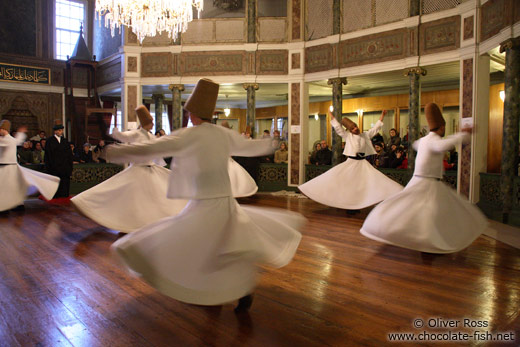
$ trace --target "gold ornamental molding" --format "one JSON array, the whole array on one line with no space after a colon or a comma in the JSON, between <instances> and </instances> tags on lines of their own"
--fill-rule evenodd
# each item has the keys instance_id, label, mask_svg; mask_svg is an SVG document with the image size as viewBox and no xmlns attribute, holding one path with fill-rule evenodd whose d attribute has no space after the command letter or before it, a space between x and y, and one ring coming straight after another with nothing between
<instances>
[{"instance_id":1,"label":"gold ornamental molding","mask_svg":"<svg viewBox=\"0 0 520 347\"><path fill-rule=\"evenodd\" d=\"M500 44L500 53L502 53L509 49L516 49L520 48L520 37L516 38L512 38L505 41Z\"/></svg>"},{"instance_id":2,"label":"gold ornamental molding","mask_svg":"<svg viewBox=\"0 0 520 347\"><path fill-rule=\"evenodd\" d=\"M169 90L171 90L173 92L174 89L176 89L180 91L184 91L185 89L184 85L182 84L170 84L169 86Z\"/></svg>"},{"instance_id":3,"label":"gold ornamental molding","mask_svg":"<svg viewBox=\"0 0 520 347\"><path fill-rule=\"evenodd\" d=\"M329 85L338 84L347 85L347 78L345 77L339 77L337 78L332 78L327 80L327 84Z\"/></svg>"},{"instance_id":4,"label":"gold ornamental molding","mask_svg":"<svg viewBox=\"0 0 520 347\"><path fill-rule=\"evenodd\" d=\"M243 86L244 89L246 90L252 87L253 88L255 89L253 90L258 90L259 88L259 84L257 83L244 83Z\"/></svg>"},{"instance_id":5,"label":"gold ornamental molding","mask_svg":"<svg viewBox=\"0 0 520 347\"><path fill-rule=\"evenodd\" d=\"M4 81L22 83L39 84L50 85L50 69L12 64L0 63L0 81Z\"/></svg>"}]
</instances>

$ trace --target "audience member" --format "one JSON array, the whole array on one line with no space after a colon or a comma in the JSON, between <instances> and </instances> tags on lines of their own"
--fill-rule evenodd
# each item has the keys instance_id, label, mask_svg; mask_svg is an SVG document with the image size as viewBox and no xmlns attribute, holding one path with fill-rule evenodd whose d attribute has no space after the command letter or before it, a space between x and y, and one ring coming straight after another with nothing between
<instances>
[{"instance_id":1,"label":"audience member","mask_svg":"<svg viewBox=\"0 0 520 347\"><path fill-rule=\"evenodd\" d=\"M70 147L73 158L73 164L79 164L80 160L79 155L77 152L73 143L70 143Z\"/></svg>"},{"instance_id":2,"label":"audience member","mask_svg":"<svg viewBox=\"0 0 520 347\"><path fill-rule=\"evenodd\" d=\"M277 163L288 163L288 153L287 146L285 142L281 142L280 145L280 149L275 152L274 158L274 162Z\"/></svg>"},{"instance_id":3,"label":"audience member","mask_svg":"<svg viewBox=\"0 0 520 347\"><path fill-rule=\"evenodd\" d=\"M32 162L32 152L30 148L30 143L32 142L28 140L28 141L23 142L22 147L18 149L18 159L20 164L31 164Z\"/></svg>"},{"instance_id":4,"label":"audience member","mask_svg":"<svg viewBox=\"0 0 520 347\"><path fill-rule=\"evenodd\" d=\"M83 146L83 150L79 153L80 163L91 163L93 162L93 158L91 148L90 150L91 146L89 143L85 143Z\"/></svg>"},{"instance_id":5,"label":"audience member","mask_svg":"<svg viewBox=\"0 0 520 347\"><path fill-rule=\"evenodd\" d=\"M401 139L395 128L391 128L389 132L390 137L386 144L386 148L390 148L393 145L400 146L401 142Z\"/></svg>"},{"instance_id":6,"label":"audience member","mask_svg":"<svg viewBox=\"0 0 520 347\"><path fill-rule=\"evenodd\" d=\"M35 164L43 164L44 162L44 152L42 149L40 142L36 142L34 151L32 153L32 163Z\"/></svg>"},{"instance_id":7,"label":"audience member","mask_svg":"<svg viewBox=\"0 0 520 347\"><path fill-rule=\"evenodd\" d=\"M106 163L106 148L105 141L101 139L98 144L94 149L92 154L92 158L94 162L99 163Z\"/></svg>"},{"instance_id":8,"label":"audience member","mask_svg":"<svg viewBox=\"0 0 520 347\"><path fill-rule=\"evenodd\" d=\"M47 139L45 149L45 165L47 173L56 176L60 178L59 186L54 198L69 197L70 179L73 167L72 154L69 143L63 135L63 130L64 128L60 120L56 120L53 128L54 134Z\"/></svg>"},{"instance_id":9,"label":"audience member","mask_svg":"<svg viewBox=\"0 0 520 347\"><path fill-rule=\"evenodd\" d=\"M270 138L270 131L268 130L264 130L263 133L262 138Z\"/></svg>"},{"instance_id":10,"label":"audience member","mask_svg":"<svg viewBox=\"0 0 520 347\"><path fill-rule=\"evenodd\" d=\"M314 149L310 155L309 159L309 163L313 165L319 165L317 164L317 160L316 158L317 152L321 150L321 145L319 142L315 144L315 148Z\"/></svg>"},{"instance_id":11,"label":"audience member","mask_svg":"<svg viewBox=\"0 0 520 347\"><path fill-rule=\"evenodd\" d=\"M38 134L30 138L31 142L32 141L40 142L41 140L46 138L46 134L44 130L41 130Z\"/></svg>"},{"instance_id":12,"label":"audience member","mask_svg":"<svg viewBox=\"0 0 520 347\"><path fill-rule=\"evenodd\" d=\"M385 168L389 167L389 158L387 153L385 152L383 143L379 142L374 145L374 148L376 152L377 153L371 156L370 155L369 161L374 167L379 168Z\"/></svg>"},{"instance_id":13,"label":"audience member","mask_svg":"<svg viewBox=\"0 0 520 347\"><path fill-rule=\"evenodd\" d=\"M48 140L44 139L41 139L40 142L41 146L43 151L45 151L46 141Z\"/></svg>"},{"instance_id":14,"label":"audience member","mask_svg":"<svg viewBox=\"0 0 520 347\"><path fill-rule=\"evenodd\" d=\"M322 140L320 144L321 145L321 149L317 152L316 157L316 164L319 165L331 165L332 163L332 151L328 149L328 146L325 140Z\"/></svg>"}]
</instances>

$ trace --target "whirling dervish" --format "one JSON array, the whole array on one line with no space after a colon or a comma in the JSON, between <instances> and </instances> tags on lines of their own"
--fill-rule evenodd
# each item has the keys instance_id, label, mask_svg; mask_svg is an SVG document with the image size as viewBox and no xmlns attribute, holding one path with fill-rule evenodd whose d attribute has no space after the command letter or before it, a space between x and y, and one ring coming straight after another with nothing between
<instances>
[{"instance_id":1,"label":"whirling dervish","mask_svg":"<svg viewBox=\"0 0 520 347\"><path fill-rule=\"evenodd\" d=\"M71 203L83 214L104 227L125 233L129 233L139 229L144 226L165 217L176 215L186 206L187 200L168 199L165 194L168 184L170 170L164 167L165 161L159 156L143 160L134 159L128 168L107 180L79 194L71 199ZM153 127L153 119L146 107L142 105L137 108L136 112L141 125L139 129L121 132L116 127L110 136L124 143L139 143L154 140L155 138L150 131Z\"/></svg>"},{"instance_id":2,"label":"whirling dervish","mask_svg":"<svg viewBox=\"0 0 520 347\"><path fill-rule=\"evenodd\" d=\"M219 85L207 79L200 79L184 107L189 113L194 127L181 129L151 142L110 146L107 151L107 156L110 161L122 162L172 156L174 164L166 193L169 198L190 200L181 214L163 219L125 236L114 243L112 248L127 268L164 294L183 302L204 305L218 305L240 299L236 311L246 311L252 304L252 293L256 285L259 265L264 264L279 268L287 265L294 256L301 238L299 230L306 221L301 215L283 210L249 207L241 207L232 196L228 165L230 155L259 156L273 153L271 140L246 140L236 132L210 123L218 95Z\"/></svg>"},{"instance_id":3,"label":"whirling dervish","mask_svg":"<svg viewBox=\"0 0 520 347\"><path fill-rule=\"evenodd\" d=\"M10 121L5 119L0 122L0 182L2 182L2 199L0 199L0 212L16 208L23 208L24 201L26 197L39 191L47 200L51 200L59 187L60 178L25 168L19 165L17 161L17 146L23 143L26 137L26 127L19 127L14 138L9 133L11 125Z\"/></svg>"},{"instance_id":4,"label":"whirling dervish","mask_svg":"<svg viewBox=\"0 0 520 347\"><path fill-rule=\"evenodd\" d=\"M358 210L375 204L401 191L403 187L373 167L365 158L376 153L370 139L377 134L383 125L383 119L387 111L383 111L380 118L370 130L361 133L356 124L347 118L342 119L340 124L329 111L334 130L345 140L345 148L343 154L349 157L346 161L330 169L326 172L299 186L300 191L313 200L325 205L350 210ZM342 124L349 130L343 129Z\"/></svg>"},{"instance_id":5,"label":"whirling dervish","mask_svg":"<svg viewBox=\"0 0 520 347\"><path fill-rule=\"evenodd\" d=\"M416 141L413 145L417 152L413 177L402 192L384 201L373 209L366 219L361 229L363 235L374 240L406 248L429 253L451 253L459 251L470 245L487 227L487 219L478 209L468 201L462 198L448 186L440 181L443 176L443 157L446 152L462 142L469 140L471 129L465 129L461 132L442 139L445 134L445 121L437 104L431 103L425 106L425 113L430 131L428 135Z\"/></svg>"}]
</instances>

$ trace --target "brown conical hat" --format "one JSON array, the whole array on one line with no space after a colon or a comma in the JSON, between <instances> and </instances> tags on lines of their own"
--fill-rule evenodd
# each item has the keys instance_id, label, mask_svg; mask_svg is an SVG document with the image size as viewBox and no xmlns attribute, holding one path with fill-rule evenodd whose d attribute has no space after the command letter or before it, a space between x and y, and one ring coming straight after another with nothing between
<instances>
[{"instance_id":1,"label":"brown conical hat","mask_svg":"<svg viewBox=\"0 0 520 347\"><path fill-rule=\"evenodd\" d=\"M352 121L346 117L345 117L341 119L341 124L346 128L350 130L354 127L357 127L357 124Z\"/></svg>"},{"instance_id":2,"label":"brown conical hat","mask_svg":"<svg viewBox=\"0 0 520 347\"><path fill-rule=\"evenodd\" d=\"M215 109L216 103L218 97L219 85L211 80L203 78L199 80L194 88L192 93L184 105L184 109L189 112L197 116L202 119L211 120Z\"/></svg>"},{"instance_id":3,"label":"brown conical hat","mask_svg":"<svg viewBox=\"0 0 520 347\"><path fill-rule=\"evenodd\" d=\"M446 123L438 106L434 103L430 103L425 106L425 115L428 125L430 129L437 129L443 125L447 124Z\"/></svg>"},{"instance_id":4,"label":"brown conical hat","mask_svg":"<svg viewBox=\"0 0 520 347\"><path fill-rule=\"evenodd\" d=\"M55 119L54 122L53 130L65 129L64 128L64 127L62 123L62 120L60 119Z\"/></svg>"},{"instance_id":5,"label":"brown conical hat","mask_svg":"<svg viewBox=\"0 0 520 347\"><path fill-rule=\"evenodd\" d=\"M138 106L135 111L142 127L153 123L153 118L150 113L148 109L143 105Z\"/></svg>"},{"instance_id":6,"label":"brown conical hat","mask_svg":"<svg viewBox=\"0 0 520 347\"><path fill-rule=\"evenodd\" d=\"M11 122L9 120L5 119L0 121L0 129L3 129L7 131L8 133L10 130L11 126Z\"/></svg>"}]
</instances>

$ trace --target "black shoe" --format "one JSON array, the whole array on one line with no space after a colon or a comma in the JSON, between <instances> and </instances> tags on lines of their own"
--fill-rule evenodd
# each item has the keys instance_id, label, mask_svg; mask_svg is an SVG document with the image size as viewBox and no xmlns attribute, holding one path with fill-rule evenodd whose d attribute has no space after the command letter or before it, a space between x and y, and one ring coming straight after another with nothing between
<instances>
[{"instance_id":1,"label":"black shoe","mask_svg":"<svg viewBox=\"0 0 520 347\"><path fill-rule=\"evenodd\" d=\"M346 210L347 215L354 215L360 213L360 210Z\"/></svg>"},{"instance_id":2,"label":"black shoe","mask_svg":"<svg viewBox=\"0 0 520 347\"><path fill-rule=\"evenodd\" d=\"M250 294L239 299L238 304L235 308L234 311L236 313L247 312L251 306L253 301L253 296L254 295Z\"/></svg>"}]
</instances>

